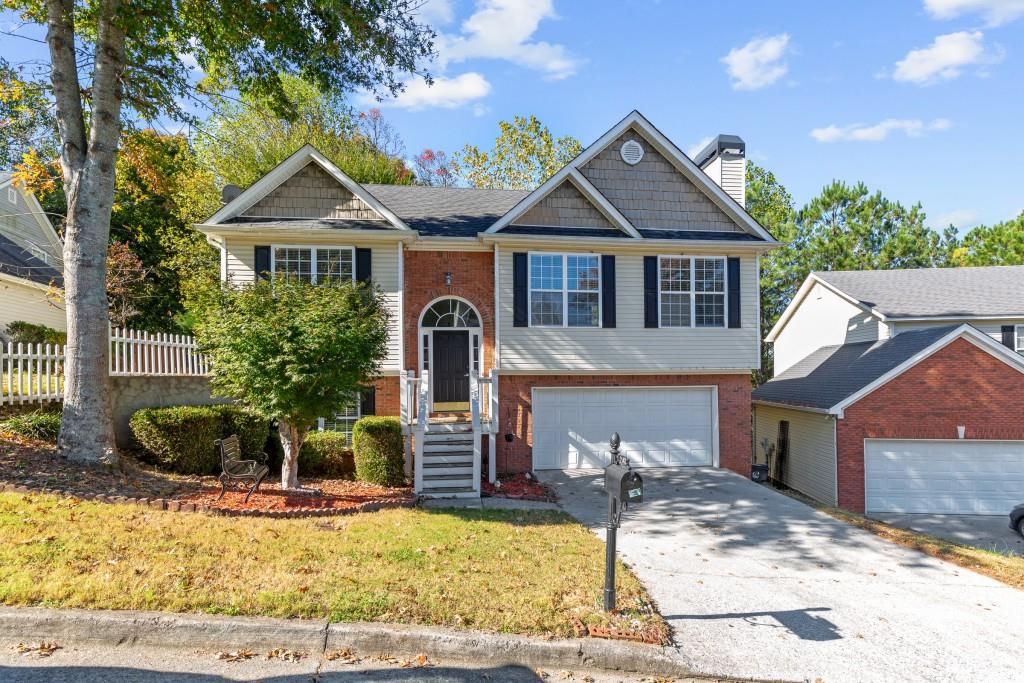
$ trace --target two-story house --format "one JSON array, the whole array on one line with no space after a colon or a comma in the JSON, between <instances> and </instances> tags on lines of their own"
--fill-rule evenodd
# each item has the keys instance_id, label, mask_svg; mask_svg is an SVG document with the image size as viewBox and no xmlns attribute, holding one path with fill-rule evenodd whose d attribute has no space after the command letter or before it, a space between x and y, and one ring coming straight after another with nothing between
<instances>
[{"instance_id":1,"label":"two-story house","mask_svg":"<svg viewBox=\"0 0 1024 683\"><path fill-rule=\"evenodd\" d=\"M744 209L745 146L736 136L720 136L693 161L639 113L632 112L534 191L357 184L311 146L301 149L248 189L230 193L223 208L198 228L220 249L223 280L240 284L273 274L286 274L317 282L328 276L374 281L390 298L393 314L390 352L381 376L359 406L339 407L339 415L321 421L326 428L348 429L361 414L399 415L413 439L416 489L431 495L478 496L480 475L547 469L599 467L607 463L610 434L620 432L625 450L636 467L720 466L749 473L750 371L759 366L758 257L778 244Z\"/></svg>"},{"instance_id":2,"label":"two-story house","mask_svg":"<svg viewBox=\"0 0 1024 683\"><path fill-rule=\"evenodd\" d=\"M766 339L774 345L775 377L753 391L755 419L755 458L764 461L764 442L776 447L771 474L786 484L821 501L857 511L1002 515L1024 500L1024 409L1018 397L1024 396L1024 266L811 273Z\"/></svg>"},{"instance_id":3,"label":"two-story house","mask_svg":"<svg viewBox=\"0 0 1024 683\"><path fill-rule=\"evenodd\" d=\"M15 185L11 173L0 173L0 338L9 322L24 321L64 330L66 326L65 311L50 301L51 286L62 287L62 242L33 194Z\"/></svg>"}]
</instances>

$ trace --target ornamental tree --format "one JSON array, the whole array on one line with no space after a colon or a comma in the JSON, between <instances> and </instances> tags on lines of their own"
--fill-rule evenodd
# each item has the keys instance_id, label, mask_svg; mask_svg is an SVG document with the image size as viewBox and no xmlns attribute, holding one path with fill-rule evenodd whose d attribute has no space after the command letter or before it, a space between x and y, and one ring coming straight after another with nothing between
<instances>
[{"instance_id":1,"label":"ornamental tree","mask_svg":"<svg viewBox=\"0 0 1024 683\"><path fill-rule=\"evenodd\" d=\"M290 118L294 113L281 74L295 74L323 89L399 92L404 85L404 74L419 72L418 65L433 55L433 31L416 20L420 0L278 0L274 2L226 2L200 0L3 0L3 7L19 12L23 21L44 27L49 56L45 63L25 63L38 71L20 77L24 82L45 87L54 104L66 205L64 271L68 340L61 433L58 442L61 453L72 460L116 462L109 393L106 295L104 281L118 151L122 130L141 121L172 120L196 123L210 91L258 95L274 115Z\"/></svg>"},{"instance_id":2,"label":"ornamental tree","mask_svg":"<svg viewBox=\"0 0 1024 683\"><path fill-rule=\"evenodd\" d=\"M264 417L276 421L284 453L281 478L282 488L298 488L298 456L308 432L318 417L328 416L359 399L359 394L378 373L387 352L389 314L383 294L375 287L363 284L333 283L314 285L293 279L278 278L241 287L223 286L215 295L215 301L201 309L195 331L200 348L212 364L211 381L215 394L233 398Z\"/></svg>"}]
</instances>

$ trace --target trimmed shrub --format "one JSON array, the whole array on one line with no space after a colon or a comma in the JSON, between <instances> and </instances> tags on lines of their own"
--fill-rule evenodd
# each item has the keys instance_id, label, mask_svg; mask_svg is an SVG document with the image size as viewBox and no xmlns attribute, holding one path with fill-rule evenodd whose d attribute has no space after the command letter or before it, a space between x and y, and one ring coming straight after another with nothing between
<instances>
[{"instance_id":1,"label":"trimmed shrub","mask_svg":"<svg viewBox=\"0 0 1024 683\"><path fill-rule=\"evenodd\" d=\"M144 449L145 459L163 469L184 474L206 475L215 473L219 467L219 455L213 442L221 437L223 418L214 406L180 406L174 407L142 409L133 414L130 420L130 426L134 436Z\"/></svg>"},{"instance_id":2,"label":"trimmed shrub","mask_svg":"<svg viewBox=\"0 0 1024 683\"><path fill-rule=\"evenodd\" d=\"M304 476L351 477L355 471L354 455L351 444L343 433L331 431L317 431L309 433L302 447L299 457L299 472Z\"/></svg>"},{"instance_id":3,"label":"trimmed shrub","mask_svg":"<svg viewBox=\"0 0 1024 683\"><path fill-rule=\"evenodd\" d=\"M264 453L270 425L269 420L240 406L231 404L222 404L209 407L220 415L222 421L219 438L225 438L233 434L238 434L242 453L248 458L264 461Z\"/></svg>"},{"instance_id":4,"label":"trimmed shrub","mask_svg":"<svg viewBox=\"0 0 1024 683\"><path fill-rule=\"evenodd\" d=\"M67 333L44 325L31 323L24 321L11 321L6 327L6 338L13 343L66 345L67 341Z\"/></svg>"},{"instance_id":5,"label":"trimmed shrub","mask_svg":"<svg viewBox=\"0 0 1024 683\"><path fill-rule=\"evenodd\" d=\"M57 411L35 411L8 418L0 423L0 431L6 431L22 437L51 442L57 442L61 421L61 414Z\"/></svg>"},{"instance_id":6,"label":"trimmed shrub","mask_svg":"<svg viewBox=\"0 0 1024 683\"><path fill-rule=\"evenodd\" d=\"M357 421L353 429L353 442L356 478L365 482L389 486L398 486L404 484L404 444L399 420L395 417L367 416Z\"/></svg>"}]
</instances>

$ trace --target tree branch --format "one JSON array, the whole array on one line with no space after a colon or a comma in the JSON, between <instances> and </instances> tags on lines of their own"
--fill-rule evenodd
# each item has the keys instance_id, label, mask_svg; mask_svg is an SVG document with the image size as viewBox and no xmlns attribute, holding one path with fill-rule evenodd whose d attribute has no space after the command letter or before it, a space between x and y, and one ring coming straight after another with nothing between
<instances>
[{"instance_id":1,"label":"tree branch","mask_svg":"<svg viewBox=\"0 0 1024 683\"><path fill-rule=\"evenodd\" d=\"M79 178L86 156L86 145L85 126L79 84L74 35L73 0L46 0L47 30L46 41L50 49L53 91L56 105L58 130L63 143L60 158L69 206L78 192Z\"/></svg>"}]
</instances>

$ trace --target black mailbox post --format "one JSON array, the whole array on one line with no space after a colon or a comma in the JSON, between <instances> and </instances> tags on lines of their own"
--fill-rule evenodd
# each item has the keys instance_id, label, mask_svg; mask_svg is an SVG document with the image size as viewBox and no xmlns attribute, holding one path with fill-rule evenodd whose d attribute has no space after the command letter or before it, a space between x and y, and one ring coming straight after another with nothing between
<instances>
[{"instance_id":1,"label":"black mailbox post","mask_svg":"<svg viewBox=\"0 0 1024 683\"><path fill-rule=\"evenodd\" d=\"M604 610L609 611L614 610L616 601L615 581L616 535L622 513L630 503L641 503L643 499L643 481L639 474L631 470L627 458L618 450L621 442L619 433L613 433L610 440L611 462L605 469L605 490L608 496L608 512L606 544L606 570L604 594Z\"/></svg>"}]
</instances>

